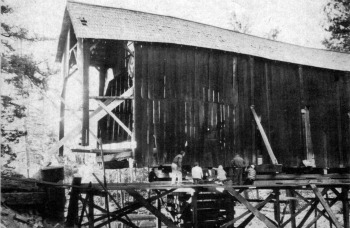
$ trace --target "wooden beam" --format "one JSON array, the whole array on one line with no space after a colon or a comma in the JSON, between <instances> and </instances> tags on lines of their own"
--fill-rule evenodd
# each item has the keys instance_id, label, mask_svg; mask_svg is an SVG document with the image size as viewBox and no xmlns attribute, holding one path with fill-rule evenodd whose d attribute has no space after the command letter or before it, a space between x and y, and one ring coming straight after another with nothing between
<instances>
[{"instance_id":1,"label":"wooden beam","mask_svg":"<svg viewBox=\"0 0 350 228\"><path fill-rule=\"evenodd\" d=\"M65 224L66 227L72 227L77 224L78 224L78 205L79 189L73 187L71 190L70 197L70 201L69 203L67 216ZM71 185L78 186L81 184L81 177L74 177Z\"/></svg>"},{"instance_id":2,"label":"wooden beam","mask_svg":"<svg viewBox=\"0 0 350 228\"><path fill-rule=\"evenodd\" d=\"M281 222L280 215L280 198L279 200L280 193L280 189L274 189L275 198L274 205L274 216L276 223L277 221L277 223L279 227Z\"/></svg>"},{"instance_id":3,"label":"wooden beam","mask_svg":"<svg viewBox=\"0 0 350 228\"><path fill-rule=\"evenodd\" d=\"M272 164L278 164L278 162L273 152L270 144L265 132L257 115L254 108L254 105L253 105L250 107L252 112L257 125L262 137L266 147L269 155L272 161Z\"/></svg>"},{"instance_id":4,"label":"wooden beam","mask_svg":"<svg viewBox=\"0 0 350 228\"><path fill-rule=\"evenodd\" d=\"M79 78L82 79L83 83L83 91L82 98L83 102L82 133L82 139L81 143L84 147L85 146L89 145L89 77L90 55L90 43L88 39L86 39L78 38L77 43L77 64L79 72Z\"/></svg>"},{"instance_id":5,"label":"wooden beam","mask_svg":"<svg viewBox=\"0 0 350 228\"><path fill-rule=\"evenodd\" d=\"M315 194L316 198L318 199L329 215L332 221L337 228L341 228L341 225L335 216L333 212L328 204L318 189L315 184L310 184L310 185L312 189Z\"/></svg>"},{"instance_id":6,"label":"wooden beam","mask_svg":"<svg viewBox=\"0 0 350 228\"><path fill-rule=\"evenodd\" d=\"M69 63L70 57L69 53L70 41L70 30L68 30L64 53L63 52L62 65L62 69L63 83L61 95L62 98L65 99L66 93L66 88L68 79L69 67ZM60 113L59 132L59 140L60 140L64 137L65 125L65 117L64 119L65 113L65 105L62 101L60 104ZM60 147L62 148L59 148L59 156L63 156L64 151L64 147Z\"/></svg>"},{"instance_id":7,"label":"wooden beam","mask_svg":"<svg viewBox=\"0 0 350 228\"><path fill-rule=\"evenodd\" d=\"M244 198L237 192L231 188L230 187L226 187L225 190L226 190L241 203L246 206L246 208L250 211L260 220L269 228L277 228L277 226L270 221L265 215L261 213L254 207Z\"/></svg>"},{"instance_id":8,"label":"wooden beam","mask_svg":"<svg viewBox=\"0 0 350 228\"><path fill-rule=\"evenodd\" d=\"M296 202L297 201L293 200L289 203L289 207L292 220L291 221L291 226L292 228L296 228L296 216L293 217L294 213L295 215L296 207ZM294 192L290 189L287 189L286 191L290 197L291 196L293 199L295 196Z\"/></svg>"},{"instance_id":9,"label":"wooden beam","mask_svg":"<svg viewBox=\"0 0 350 228\"><path fill-rule=\"evenodd\" d=\"M102 100L110 99L121 100L131 100L135 98L133 97L129 97L113 96L92 96L88 97L91 99Z\"/></svg>"},{"instance_id":10,"label":"wooden beam","mask_svg":"<svg viewBox=\"0 0 350 228\"><path fill-rule=\"evenodd\" d=\"M193 213L192 216L192 220L193 228L198 228L198 209L197 202L198 190L196 190L193 195L192 198L192 209Z\"/></svg>"},{"instance_id":11,"label":"wooden beam","mask_svg":"<svg viewBox=\"0 0 350 228\"><path fill-rule=\"evenodd\" d=\"M339 76L338 78L338 80L336 83L336 93L337 109L337 127L338 143L338 147L339 163L339 167L343 168L344 167L344 163L343 144L342 123L342 119L341 100L342 99L341 90L340 85L341 87L342 79L341 81Z\"/></svg>"},{"instance_id":12,"label":"wooden beam","mask_svg":"<svg viewBox=\"0 0 350 228\"><path fill-rule=\"evenodd\" d=\"M349 196L348 198L349 187L343 187L342 190L342 197L343 213L344 227L350 227L349 216L350 216L349 209Z\"/></svg>"},{"instance_id":13,"label":"wooden beam","mask_svg":"<svg viewBox=\"0 0 350 228\"><path fill-rule=\"evenodd\" d=\"M132 152L132 150L127 148L123 148L121 149L108 149L110 150L103 149L104 154L115 154ZM85 149L71 149L72 152L81 153L94 153L98 154L102 152L101 151L100 149L89 149L91 150Z\"/></svg>"},{"instance_id":14,"label":"wooden beam","mask_svg":"<svg viewBox=\"0 0 350 228\"><path fill-rule=\"evenodd\" d=\"M167 226L173 228L177 228L177 226L170 220L164 215L160 212L145 199L136 191L132 189L127 189L129 190L126 190L131 196L135 198L135 200L139 202L147 209L158 218Z\"/></svg>"},{"instance_id":15,"label":"wooden beam","mask_svg":"<svg viewBox=\"0 0 350 228\"><path fill-rule=\"evenodd\" d=\"M106 82L107 74L107 67L105 65L101 65L99 69L99 96L104 96L104 91Z\"/></svg>"},{"instance_id":16,"label":"wooden beam","mask_svg":"<svg viewBox=\"0 0 350 228\"><path fill-rule=\"evenodd\" d=\"M254 61L254 57L250 56L249 59L249 67L250 85L251 86L250 91L250 103L253 107L255 104L255 80L254 75L255 77L254 65L255 67ZM252 145L252 149L251 153L254 158L255 156L255 159L251 158L247 158L251 161L253 160L257 160L258 155L255 153L257 153L256 146L256 126L252 121L251 125L251 129Z\"/></svg>"},{"instance_id":17,"label":"wooden beam","mask_svg":"<svg viewBox=\"0 0 350 228\"><path fill-rule=\"evenodd\" d=\"M132 132L128 128L112 111L110 111L104 103L98 100L97 102L99 106L103 108L119 125L131 136L132 136Z\"/></svg>"}]
</instances>

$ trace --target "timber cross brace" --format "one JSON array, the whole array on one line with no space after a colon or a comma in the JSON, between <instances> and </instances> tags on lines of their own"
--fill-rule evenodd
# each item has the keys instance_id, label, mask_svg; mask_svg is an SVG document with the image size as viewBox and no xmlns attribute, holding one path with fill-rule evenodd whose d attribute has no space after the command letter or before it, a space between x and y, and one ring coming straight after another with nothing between
<instances>
[{"instance_id":1,"label":"timber cross brace","mask_svg":"<svg viewBox=\"0 0 350 228\"><path fill-rule=\"evenodd\" d=\"M246 192L252 191L252 187L246 186L223 186L212 184L204 184L200 185L186 184L175 187L166 183L150 183L110 184L106 187L99 180L99 185L94 184L80 186L73 191L76 196L71 196L71 198L76 198L81 201L82 206L80 212L76 211L75 212L69 211L69 215L76 214L75 224L79 227L87 226L96 228L110 226L111 222L118 221L130 227L138 227L134 221L128 216L141 208L146 208L157 220L157 227L161 227L162 223L168 227L205 227L204 220L209 218L203 217L203 205L206 203L213 211L219 201L224 204L226 210L223 221L217 218L216 224L211 223L211 226L220 227L245 227L255 218L259 219L267 228L272 228L293 227L291 228L311 227L322 217L326 219L337 228L345 227L349 227L349 204L348 200L349 186L344 184L338 185L319 185L313 184L278 186L255 186L253 189L264 190L268 190L269 194L262 198L262 196L255 200L248 197ZM192 189L188 213L190 213L189 220L176 220L174 216L169 213L164 214L163 206L167 212L169 204L164 202L163 198L175 195L178 189ZM122 206L110 192L116 190L124 191L134 199L130 204ZM94 202L94 196L108 197L115 203L118 209L111 211L108 207L108 201L105 201L105 209ZM343 225L339 222L332 207L338 202L343 202L343 212L344 220ZM269 204L273 204L274 212L273 216L263 213L263 208ZM235 213L235 202L240 203L245 207L246 211L240 214ZM153 193L147 197L139 192L140 188L142 190L149 190ZM281 197L283 191L288 192L289 197ZM314 192L314 197L310 197L310 192ZM215 201L206 201L211 197ZM288 206L290 213L287 213ZM297 219L298 215L302 218ZM157 206L152 205L156 203Z\"/></svg>"}]
</instances>

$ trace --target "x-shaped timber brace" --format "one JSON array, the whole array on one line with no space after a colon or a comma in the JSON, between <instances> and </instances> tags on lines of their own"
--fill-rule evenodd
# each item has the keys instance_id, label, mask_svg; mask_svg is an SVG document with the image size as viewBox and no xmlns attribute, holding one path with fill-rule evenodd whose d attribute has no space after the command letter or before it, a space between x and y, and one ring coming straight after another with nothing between
<instances>
[{"instance_id":1,"label":"x-shaped timber brace","mask_svg":"<svg viewBox=\"0 0 350 228\"><path fill-rule=\"evenodd\" d=\"M197 216L197 195L202 191L221 192L244 205L247 211L239 215L235 214L235 218L225 221L220 227L229 227L236 223L236 227L244 227L250 223L255 217L264 223L265 226L269 228L285 227L290 224L292 228L299 228L310 227L316 223L322 216L331 222L336 228L347 227L349 224L348 218L344 220L344 227L340 224L331 208L337 201L343 201L343 208L344 218L349 217L348 193L349 187L344 185L336 187L333 185L319 186L318 188L315 184L303 185L291 185L283 187L256 187L257 189L274 190L264 199L254 205L251 204L254 200L242 197L244 192L252 189L247 186L218 186L210 185L187 185L179 187L191 188L195 190L191 200L192 220L192 227L199 227ZM80 214L78 225L79 227L86 226L98 228L108 225L115 220L123 223L130 227L138 227L129 218L127 215L143 207L153 214L159 221L157 228L163 223L168 227L178 227L173 221L161 213L160 205L163 197L175 191L177 187L165 184L155 185L146 183L130 184L119 184L115 185L111 184L110 188L106 186L94 175L100 186L90 185L86 188L80 189L79 198L83 204ZM124 190L134 198L134 202L122 208L109 191L111 190ZM101 196L105 197L108 195L119 208L114 211L110 211L99 206L94 203L94 196ZM286 211L287 206L294 203L297 200L302 201L306 204L297 210L295 206L290 212L289 219L285 219ZM273 203L275 212L274 218L270 218L260 211L269 203ZM137 191L139 189L152 189L156 195L146 198ZM279 200L280 190L288 190L293 197L286 200ZM309 191L312 190L315 196L314 198L309 198L302 196L301 191ZM303 212L306 213L298 225L295 218ZM323 198L330 190L336 196L333 198ZM280 202L286 204L280 218ZM309 217L317 210L317 215L313 218ZM152 205L155 200L158 204L158 208ZM83 223L83 217L87 217L88 221ZM322 205L323 209L319 209L318 205ZM336 189L342 189L341 193ZM85 193L85 198L81 195ZM100 212L94 214L96 210Z\"/></svg>"}]
</instances>

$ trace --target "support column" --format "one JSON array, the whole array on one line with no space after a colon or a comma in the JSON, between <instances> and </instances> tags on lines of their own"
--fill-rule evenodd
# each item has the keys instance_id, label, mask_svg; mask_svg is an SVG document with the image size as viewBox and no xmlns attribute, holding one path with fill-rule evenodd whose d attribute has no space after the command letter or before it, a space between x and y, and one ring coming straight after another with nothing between
<instances>
[{"instance_id":1,"label":"support column","mask_svg":"<svg viewBox=\"0 0 350 228\"><path fill-rule=\"evenodd\" d=\"M295 213L296 208L296 204L295 200L291 200L289 206L290 210L290 214L292 217ZM291 220L291 228L296 228L296 220L294 216ZM289 196L294 198L295 196L294 192L288 189L286 191L287 195L289 195Z\"/></svg>"},{"instance_id":2,"label":"support column","mask_svg":"<svg viewBox=\"0 0 350 228\"><path fill-rule=\"evenodd\" d=\"M86 39L78 38L77 49L77 62L79 73L79 78L81 78L83 82L83 114L82 133L82 137L81 146L85 146L89 145L89 72L90 58L89 41Z\"/></svg>"},{"instance_id":3,"label":"support column","mask_svg":"<svg viewBox=\"0 0 350 228\"><path fill-rule=\"evenodd\" d=\"M66 42L66 46L63 55L62 61L62 65L61 70L62 68L63 83L61 95L61 96L65 101L66 95L66 88L68 79L69 67L69 63L70 55L69 51L70 45L70 31L68 31ZM65 123L65 104L61 101L60 108L60 114L59 133L59 140L60 140L64 137ZM64 147L63 146L59 148L59 156L63 156L64 151Z\"/></svg>"},{"instance_id":4,"label":"support column","mask_svg":"<svg viewBox=\"0 0 350 228\"><path fill-rule=\"evenodd\" d=\"M197 202L198 190L196 189L192 197L192 211L193 209L192 220L193 228L198 228L198 211Z\"/></svg>"},{"instance_id":5,"label":"support column","mask_svg":"<svg viewBox=\"0 0 350 228\"><path fill-rule=\"evenodd\" d=\"M107 67L103 65L101 65L99 71L99 96L104 96L104 90L106 81L107 73Z\"/></svg>"},{"instance_id":6,"label":"support column","mask_svg":"<svg viewBox=\"0 0 350 228\"><path fill-rule=\"evenodd\" d=\"M350 216L349 209L349 196L348 198L349 187L343 187L342 190L342 199L343 211L343 215L344 227L350 227L349 216Z\"/></svg>"},{"instance_id":7,"label":"support column","mask_svg":"<svg viewBox=\"0 0 350 228\"><path fill-rule=\"evenodd\" d=\"M278 189L274 189L275 198L274 205L274 216L276 223L277 221L277 223L279 227L281 222L280 215L280 202L279 198L280 194L280 190Z\"/></svg>"},{"instance_id":8,"label":"support column","mask_svg":"<svg viewBox=\"0 0 350 228\"><path fill-rule=\"evenodd\" d=\"M254 105L255 103L255 96L254 73L254 59L255 58L251 57L249 59L249 74L251 81L250 86L250 105ZM256 154L256 125L253 120L251 123L252 127L251 138L252 136L252 150L251 155L252 153L252 158L248 159L251 161L249 162L256 160L257 155ZM251 159L253 160L250 160Z\"/></svg>"}]
</instances>

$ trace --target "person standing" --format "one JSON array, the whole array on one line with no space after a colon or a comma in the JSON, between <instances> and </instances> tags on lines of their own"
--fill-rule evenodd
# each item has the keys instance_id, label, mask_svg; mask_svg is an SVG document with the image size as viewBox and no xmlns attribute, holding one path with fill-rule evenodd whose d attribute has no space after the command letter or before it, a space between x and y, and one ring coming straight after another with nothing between
<instances>
[{"instance_id":1,"label":"person standing","mask_svg":"<svg viewBox=\"0 0 350 228\"><path fill-rule=\"evenodd\" d=\"M224 170L222 165L219 165L217 169L216 168L217 172L217 179L222 182L226 180L226 171Z\"/></svg>"},{"instance_id":2,"label":"person standing","mask_svg":"<svg viewBox=\"0 0 350 228\"><path fill-rule=\"evenodd\" d=\"M235 154L235 155L232 161L231 160L231 164L233 168L233 184L236 185L241 185L243 184L243 180L242 178L243 174L243 170L245 166L245 163L243 159L239 154Z\"/></svg>"},{"instance_id":3,"label":"person standing","mask_svg":"<svg viewBox=\"0 0 350 228\"><path fill-rule=\"evenodd\" d=\"M203 176L203 172L201 167L200 167L198 162L196 162L195 161L194 166L191 171L192 176L194 183L194 184L198 184L201 180L202 182Z\"/></svg>"},{"instance_id":4,"label":"person standing","mask_svg":"<svg viewBox=\"0 0 350 228\"><path fill-rule=\"evenodd\" d=\"M252 163L247 169L246 171L247 173L247 179L246 179L244 184L247 185L252 185L254 182L256 178L256 172L255 167Z\"/></svg>"},{"instance_id":5,"label":"person standing","mask_svg":"<svg viewBox=\"0 0 350 228\"><path fill-rule=\"evenodd\" d=\"M182 164L183 158L185 155L185 151L182 150L179 154L175 156L171 165L172 169L172 179L171 184L175 184L177 177L177 183L180 184L182 183Z\"/></svg>"}]
</instances>

